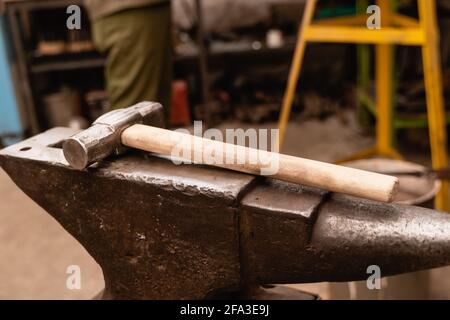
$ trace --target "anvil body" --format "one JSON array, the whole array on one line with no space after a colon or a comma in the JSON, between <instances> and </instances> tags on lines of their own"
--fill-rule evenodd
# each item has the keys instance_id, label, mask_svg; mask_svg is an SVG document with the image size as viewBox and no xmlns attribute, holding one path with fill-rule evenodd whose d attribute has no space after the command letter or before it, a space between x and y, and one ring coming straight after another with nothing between
<instances>
[{"instance_id":1,"label":"anvil body","mask_svg":"<svg viewBox=\"0 0 450 320\"><path fill-rule=\"evenodd\" d=\"M307 283L327 281L354 281L368 278L367 268L372 265L379 266L383 276L387 276L442 266L450 264L450 215L423 208L381 203L331 193L321 190L219 169L192 165L174 165L171 161L140 152L134 152L108 159L81 172L70 169L63 155L60 143L75 132L71 129L56 128L0 151L0 164L18 186L53 217L82 244L102 268L105 280L104 298L123 299L201 299L218 297L228 292L238 292L259 284Z\"/></svg>"}]
</instances>

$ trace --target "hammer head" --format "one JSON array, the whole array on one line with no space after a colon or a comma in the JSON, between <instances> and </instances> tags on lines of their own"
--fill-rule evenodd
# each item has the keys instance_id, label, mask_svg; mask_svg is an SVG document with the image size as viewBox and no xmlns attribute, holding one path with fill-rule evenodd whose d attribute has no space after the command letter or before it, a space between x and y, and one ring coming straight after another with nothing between
<instances>
[{"instance_id":1,"label":"hammer head","mask_svg":"<svg viewBox=\"0 0 450 320\"><path fill-rule=\"evenodd\" d=\"M113 154L120 154L124 149L121 143L121 135L124 130L129 127L136 124L142 124L160 127L164 127L164 112L161 104L152 102L142 102L131 107L115 110L105 114L96 120L91 127L65 140L63 144L64 155L71 167L78 170L82 170L94 163L100 161Z\"/></svg>"}]
</instances>

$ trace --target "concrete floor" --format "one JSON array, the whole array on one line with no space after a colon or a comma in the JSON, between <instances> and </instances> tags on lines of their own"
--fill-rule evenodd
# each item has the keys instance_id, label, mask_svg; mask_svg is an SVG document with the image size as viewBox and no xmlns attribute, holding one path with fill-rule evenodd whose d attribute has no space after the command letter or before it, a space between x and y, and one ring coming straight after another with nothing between
<instances>
[{"instance_id":1,"label":"concrete floor","mask_svg":"<svg viewBox=\"0 0 450 320\"><path fill-rule=\"evenodd\" d=\"M0 299L89 299L103 288L103 278L101 269L78 242L63 229L54 219L19 190L4 172L0 168ZM67 290L66 281L69 276L66 272L67 268L72 265L78 265L81 269L81 290Z\"/></svg>"},{"instance_id":2,"label":"concrete floor","mask_svg":"<svg viewBox=\"0 0 450 320\"><path fill-rule=\"evenodd\" d=\"M49 215L24 195L0 168L0 299L90 299L102 289L104 284L101 269L83 248ZM372 139L359 133L352 121L345 125L335 118L331 118L323 122L315 121L307 121L301 124L294 121L289 125L286 143L283 151L286 153L324 161L332 161L347 156L372 144ZM433 271L432 280L432 298L443 299L450 299L450 268ZM65 284L69 276L66 271L70 265L78 265L81 269L81 290L68 290ZM331 296L328 283L294 286L319 294L323 298L337 297L335 286ZM348 291L348 287L340 285L337 293ZM237 127L237 123L229 123L221 127ZM275 124L260 126L274 128ZM346 294L338 297L346 298Z\"/></svg>"}]
</instances>

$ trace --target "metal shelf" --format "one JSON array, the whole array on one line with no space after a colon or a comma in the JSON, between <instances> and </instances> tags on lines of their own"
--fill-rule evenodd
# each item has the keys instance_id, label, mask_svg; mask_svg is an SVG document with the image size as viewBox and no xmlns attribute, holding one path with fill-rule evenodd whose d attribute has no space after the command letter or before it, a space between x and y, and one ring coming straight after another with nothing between
<instances>
[{"instance_id":1,"label":"metal shelf","mask_svg":"<svg viewBox=\"0 0 450 320\"><path fill-rule=\"evenodd\" d=\"M38 74L59 71L68 71L78 69L100 68L105 66L106 59L99 54L92 52L87 53L71 54L66 54L51 56L35 56L32 60L30 67L31 73ZM234 57L241 58L244 56L255 58L257 56L261 57L268 56L273 57L274 54L289 55L293 50L293 44L288 42L284 47L273 49L262 47L258 49L251 48L251 43L241 45L236 45L230 44L219 47L213 47L208 56L212 61L216 60L221 61L231 59ZM178 64L189 63L196 61L198 52L194 51L187 54L180 54L175 57L174 62Z\"/></svg>"},{"instance_id":2,"label":"metal shelf","mask_svg":"<svg viewBox=\"0 0 450 320\"><path fill-rule=\"evenodd\" d=\"M79 69L100 68L104 66L106 61L105 58L100 57L98 58L79 59L73 60L59 61L39 63L32 64L30 69L33 74L37 74L58 71L67 71Z\"/></svg>"}]
</instances>

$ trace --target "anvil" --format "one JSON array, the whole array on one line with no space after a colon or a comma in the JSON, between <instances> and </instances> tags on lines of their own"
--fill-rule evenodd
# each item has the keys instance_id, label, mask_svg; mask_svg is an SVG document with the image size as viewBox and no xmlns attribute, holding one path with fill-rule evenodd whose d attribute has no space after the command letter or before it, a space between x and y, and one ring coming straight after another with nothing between
<instances>
[{"instance_id":1,"label":"anvil","mask_svg":"<svg viewBox=\"0 0 450 320\"><path fill-rule=\"evenodd\" d=\"M66 128L55 128L0 151L0 164L18 186L31 198L50 214L82 244L103 269L105 283L104 298L117 299L201 299L221 297L230 293L249 292L258 285L334 281L356 281L368 278L367 267L379 265L382 277L450 265L450 216L433 210L410 206L374 202L303 186L214 168L190 165L175 165L169 160L141 152L131 152L101 162L83 171L75 171L68 166L61 148L62 141L76 132Z\"/></svg>"}]
</instances>

